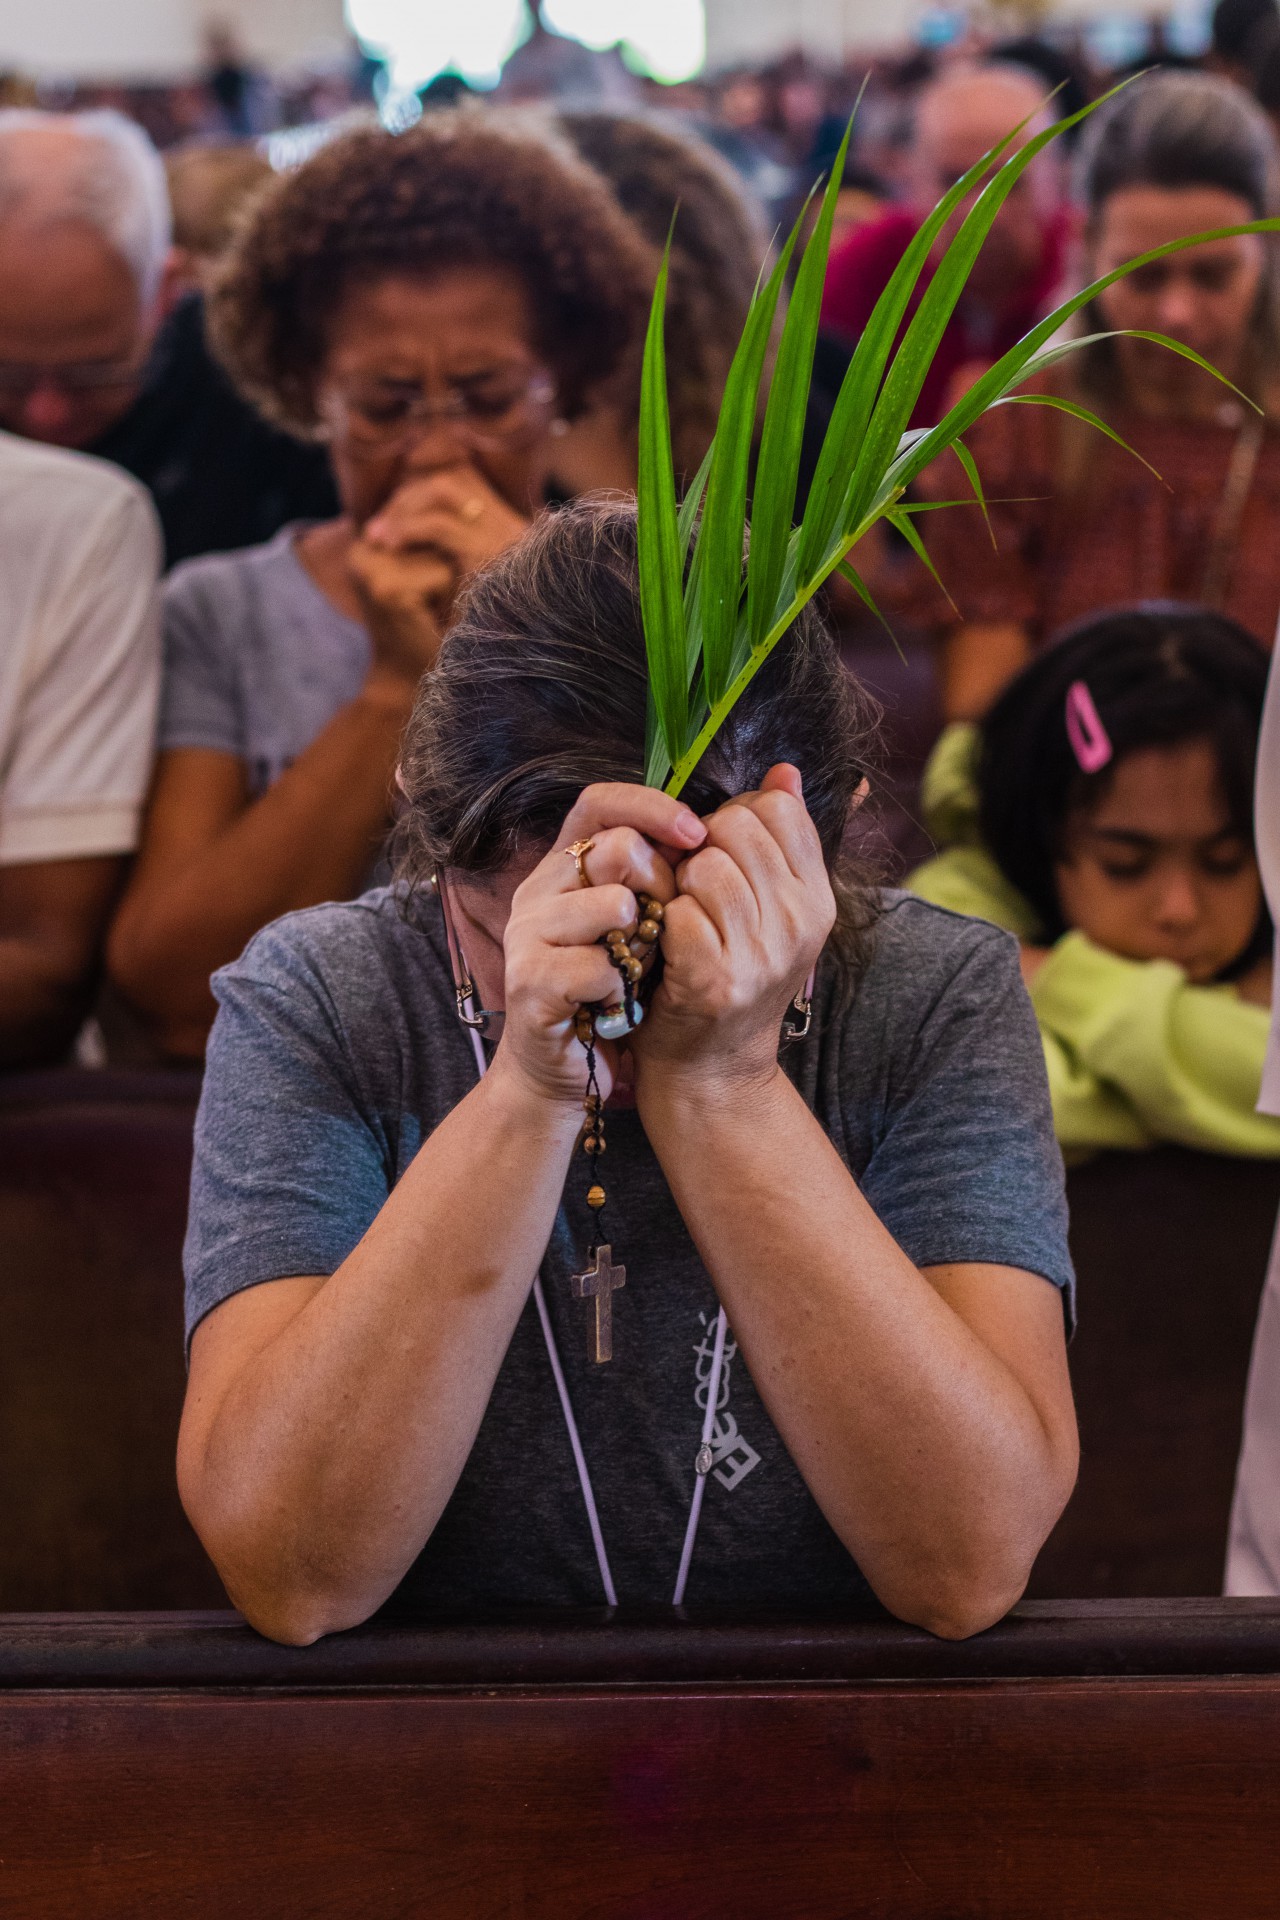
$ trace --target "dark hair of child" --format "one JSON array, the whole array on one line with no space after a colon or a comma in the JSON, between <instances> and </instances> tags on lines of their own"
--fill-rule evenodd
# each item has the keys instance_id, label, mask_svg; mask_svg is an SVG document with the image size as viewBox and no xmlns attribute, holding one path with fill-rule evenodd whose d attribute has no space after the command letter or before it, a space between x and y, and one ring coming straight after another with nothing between
<instances>
[{"instance_id":1,"label":"dark hair of child","mask_svg":"<svg viewBox=\"0 0 1280 1920\"><path fill-rule=\"evenodd\" d=\"M983 840L1004 874L1033 906L1049 942L1066 932L1053 877L1070 821L1100 804L1124 759L1138 750L1205 740L1213 747L1231 827L1252 847L1254 770L1268 669L1268 655L1239 624L1216 612L1181 605L1149 604L1102 613L1074 627L1036 658L1002 694L982 726L979 768L980 824ZM1099 771L1083 771L1066 725L1068 691L1083 681L1112 748L1111 757ZM1267 951L1272 933L1265 911L1254 939L1231 970L1241 970Z\"/></svg>"}]
</instances>

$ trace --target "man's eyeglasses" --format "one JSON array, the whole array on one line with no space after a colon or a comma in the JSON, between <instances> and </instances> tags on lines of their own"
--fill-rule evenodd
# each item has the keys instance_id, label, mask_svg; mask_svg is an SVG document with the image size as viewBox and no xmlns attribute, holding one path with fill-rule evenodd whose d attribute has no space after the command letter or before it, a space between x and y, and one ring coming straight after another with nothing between
<instances>
[{"instance_id":1,"label":"man's eyeglasses","mask_svg":"<svg viewBox=\"0 0 1280 1920\"><path fill-rule=\"evenodd\" d=\"M387 450L406 441L434 420L453 427L477 448L511 446L544 431L557 394L554 383L543 371L518 377L493 378L456 388L441 398L431 398L414 382L382 382L331 389L321 410L332 431L358 445Z\"/></svg>"}]
</instances>

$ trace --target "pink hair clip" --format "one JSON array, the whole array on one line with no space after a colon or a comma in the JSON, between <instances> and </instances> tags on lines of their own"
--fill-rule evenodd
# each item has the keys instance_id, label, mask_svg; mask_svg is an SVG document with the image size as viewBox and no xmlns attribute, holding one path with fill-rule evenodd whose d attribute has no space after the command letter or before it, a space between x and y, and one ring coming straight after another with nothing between
<instances>
[{"instance_id":1,"label":"pink hair clip","mask_svg":"<svg viewBox=\"0 0 1280 1920\"><path fill-rule=\"evenodd\" d=\"M1088 775L1096 774L1108 764L1113 756L1112 743L1098 713L1087 684L1082 680L1076 680L1067 690L1065 705L1065 724L1067 736L1075 757L1082 771Z\"/></svg>"}]
</instances>

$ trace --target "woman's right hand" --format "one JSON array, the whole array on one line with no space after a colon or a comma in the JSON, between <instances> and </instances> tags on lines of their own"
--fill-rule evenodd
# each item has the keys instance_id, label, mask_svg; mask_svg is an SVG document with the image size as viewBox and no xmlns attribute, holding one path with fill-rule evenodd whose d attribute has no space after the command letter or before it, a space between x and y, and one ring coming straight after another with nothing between
<instances>
[{"instance_id":1,"label":"woman's right hand","mask_svg":"<svg viewBox=\"0 0 1280 1920\"><path fill-rule=\"evenodd\" d=\"M555 844L515 892L504 938L504 1030L493 1067L515 1073L541 1096L562 1103L580 1103L587 1083L586 1053L576 1037L575 1016L583 1005L620 999L620 979L600 941L613 928L631 929L637 922L637 893L650 894L666 904L676 895L675 864L705 842L707 828L694 812L656 789L618 783L587 787L570 813ZM601 1097L608 1097L617 1067L618 1048L600 1041L595 1049ZM589 886L582 887L569 848L586 839L594 843L583 859Z\"/></svg>"},{"instance_id":2,"label":"woman's right hand","mask_svg":"<svg viewBox=\"0 0 1280 1920\"><path fill-rule=\"evenodd\" d=\"M412 693L424 673L435 665L445 630L438 610L451 602L457 583L454 568L438 551L428 548L388 549L356 537L348 555L348 572L361 606L372 643L371 677L396 683Z\"/></svg>"}]
</instances>

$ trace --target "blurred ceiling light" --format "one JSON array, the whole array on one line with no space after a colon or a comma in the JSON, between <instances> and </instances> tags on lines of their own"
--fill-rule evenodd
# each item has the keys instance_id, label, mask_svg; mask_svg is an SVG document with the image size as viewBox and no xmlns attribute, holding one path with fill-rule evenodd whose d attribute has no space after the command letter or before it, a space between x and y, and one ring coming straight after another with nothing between
<instances>
[{"instance_id":1,"label":"blurred ceiling light","mask_svg":"<svg viewBox=\"0 0 1280 1920\"><path fill-rule=\"evenodd\" d=\"M632 63L659 80L673 82L685 79L702 69L706 52L704 0L544 0L543 15L547 26L596 50L622 44Z\"/></svg>"},{"instance_id":2,"label":"blurred ceiling light","mask_svg":"<svg viewBox=\"0 0 1280 1920\"><path fill-rule=\"evenodd\" d=\"M420 0L346 0L346 12L350 28L364 49L387 64L390 88L399 95L420 88L444 70L453 70L480 87L496 83L502 65L518 41L527 21L524 0L465 0L460 6L429 5Z\"/></svg>"}]
</instances>

